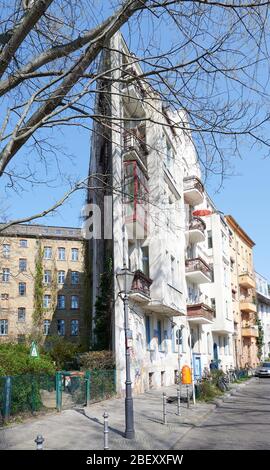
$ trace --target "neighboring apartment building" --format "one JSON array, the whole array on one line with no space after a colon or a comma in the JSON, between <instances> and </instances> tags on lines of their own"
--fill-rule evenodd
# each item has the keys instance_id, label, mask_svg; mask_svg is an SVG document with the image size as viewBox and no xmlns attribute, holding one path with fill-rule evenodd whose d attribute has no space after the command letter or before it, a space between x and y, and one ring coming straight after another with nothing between
<instances>
[{"instance_id":1,"label":"neighboring apartment building","mask_svg":"<svg viewBox=\"0 0 270 470\"><path fill-rule=\"evenodd\" d=\"M51 335L60 335L72 341L82 341L86 334L83 306L83 282L84 260L83 243L80 229L73 228L18 224L10 227L0 233L0 289L0 342L7 341L23 341L30 335L40 333L44 342L48 342ZM43 298L43 304L42 311L37 312L34 299L37 289L41 290ZM40 274L36 273L38 268Z\"/></svg>"},{"instance_id":2,"label":"neighboring apartment building","mask_svg":"<svg viewBox=\"0 0 270 470\"><path fill-rule=\"evenodd\" d=\"M253 266L253 254L252 249L255 244L232 216L229 215L225 217L230 230L230 258L232 285L233 311L234 313L234 327L235 349L236 367L243 367L247 366L254 367L258 364L258 350L257 346L258 328L256 321L257 315L254 267Z\"/></svg>"},{"instance_id":3,"label":"neighboring apartment building","mask_svg":"<svg viewBox=\"0 0 270 470\"><path fill-rule=\"evenodd\" d=\"M256 272L255 274L256 280L257 307L258 316L261 322L263 330L262 360L266 359L270 357L270 288L268 280L260 274Z\"/></svg>"},{"instance_id":4,"label":"neighboring apartment building","mask_svg":"<svg viewBox=\"0 0 270 470\"><path fill-rule=\"evenodd\" d=\"M188 336L189 331L186 319L185 246L185 217L182 155L190 140L184 137L173 123L181 120L180 116L163 108L161 99L147 84L137 81L127 85L116 80L134 77L141 71L130 54L121 35L116 33L110 44L111 53L104 53L101 67L110 67L114 79L110 87L100 80L96 104L97 113L112 114L114 119L111 127L95 124L90 165L90 181L95 182L95 174L104 175L104 189L90 190L88 202L99 204L103 213L107 214L101 230L101 237L94 236L90 243L90 259L92 263L92 329L94 337L97 318L96 301L100 291L100 278L104 272L106 259L111 259L113 266L114 289L111 293L112 299L111 325L112 345L116 355L117 387L119 392L124 391L125 383L125 343L123 303L120 297L116 274L126 265L135 274L129 300L129 328L132 333L131 360L131 376L135 392L142 392L150 388L174 383L179 367L179 361L190 364ZM111 241L103 232L110 224L113 236ZM104 203L104 196L111 196L111 202ZM108 180L113 188L110 192Z\"/></svg>"},{"instance_id":5,"label":"neighboring apartment building","mask_svg":"<svg viewBox=\"0 0 270 470\"><path fill-rule=\"evenodd\" d=\"M209 263L213 269L213 282L202 286L203 295L206 297L212 308L214 313L214 318L211 327L212 353L213 359L218 367L226 371L234 366L233 347L233 340L234 326L232 302L230 259L229 232L229 228L225 220L216 208L207 194L204 206L205 209L211 211L211 214L203 217L206 225L207 235L207 242L206 251Z\"/></svg>"}]
</instances>

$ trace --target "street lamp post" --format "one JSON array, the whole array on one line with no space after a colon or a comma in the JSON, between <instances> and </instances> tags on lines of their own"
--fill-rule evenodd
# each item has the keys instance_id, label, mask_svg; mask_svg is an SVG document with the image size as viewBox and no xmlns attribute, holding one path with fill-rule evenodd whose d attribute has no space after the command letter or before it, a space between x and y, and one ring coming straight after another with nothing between
<instances>
[{"instance_id":1,"label":"street lamp post","mask_svg":"<svg viewBox=\"0 0 270 470\"><path fill-rule=\"evenodd\" d=\"M125 390L125 437L128 439L134 439L135 435L134 426L133 403L132 392L132 387L130 367L130 342L132 338L132 333L129 327L129 320L128 311L129 301L128 294L131 290L134 274L127 269L126 265L116 274L117 280L119 284L120 290L119 294L122 294L121 299L122 297L124 308L124 320L125 342L126 373Z\"/></svg>"}]
</instances>

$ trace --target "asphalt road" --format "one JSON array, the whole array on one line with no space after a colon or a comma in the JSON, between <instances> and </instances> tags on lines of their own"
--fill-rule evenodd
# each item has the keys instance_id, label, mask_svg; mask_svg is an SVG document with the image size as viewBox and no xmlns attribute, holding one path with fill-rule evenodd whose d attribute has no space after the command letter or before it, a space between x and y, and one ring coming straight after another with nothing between
<instances>
[{"instance_id":1,"label":"asphalt road","mask_svg":"<svg viewBox=\"0 0 270 470\"><path fill-rule=\"evenodd\" d=\"M217 450L230 449L241 450L256 449L265 450L270 449L270 378L258 379L253 378L246 386L242 388L232 397L227 398L225 402L207 417L206 420L190 430L174 447L174 449L183 450Z\"/></svg>"}]
</instances>

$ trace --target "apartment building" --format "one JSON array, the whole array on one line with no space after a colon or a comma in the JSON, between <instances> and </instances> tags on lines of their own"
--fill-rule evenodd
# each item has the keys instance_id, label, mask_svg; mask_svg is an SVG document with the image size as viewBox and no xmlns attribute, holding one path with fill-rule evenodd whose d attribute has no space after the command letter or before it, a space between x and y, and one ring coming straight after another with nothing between
<instances>
[{"instance_id":1,"label":"apartment building","mask_svg":"<svg viewBox=\"0 0 270 470\"><path fill-rule=\"evenodd\" d=\"M0 342L15 341L23 342L30 335L40 335L43 342L48 342L52 335L59 335L76 342L82 341L87 333L83 305L83 295L84 255L83 242L80 229L73 228L19 224L10 227L0 232L0 270L1 274L0 285L1 289L0 298L1 305L0 312ZM42 305L37 306L37 291L42 298Z\"/></svg>"},{"instance_id":2,"label":"apartment building","mask_svg":"<svg viewBox=\"0 0 270 470\"><path fill-rule=\"evenodd\" d=\"M269 281L265 277L260 274L256 272L255 274L256 282L257 309L259 320L260 318L261 325L263 332L262 356L261 357L262 360L266 359L270 357L270 290Z\"/></svg>"},{"instance_id":3,"label":"apartment building","mask_svg":"<svg viewBox=\"0 0 270 470\"><path fill-rule=\"evenodd\" d=\"M112 346L115 352L118 392L125 391L125 341L123 304L116 275L124 266L128 266L134 277L129 299L129 322L131 366L131 378L135 394L151 388L174 383L181 362L190 364L189 331L186 319L185 247L185 216L182 155L190 140L185 138L174 124L181 120L181 116L164 108L161 99L148 85L137 80L125 84L125 79L131 79L140 73L137 62L133 60L121 35L116 33L110 44L111 53L104 53L101 67L111 67L113 79L110 85L100 81L96 104L97 113L112 114L113 120L110 126L96 124L94 128L90 167L90 181L95 182L95 175L104 175L104 187L98 189L90 191L88 201L99 205L103 216L106 212L105 222L102 215L101 236L95 232L90 242L90 258L92 262L92 331L95 336L97 318L96 301L100 291L100 279L105 270L105 259L112 259L113 271L112 307L111 316ZM108 235L108 223L111 227L112 239ZM108 180L112 188L110 192Z\"/></svg>"},{"instance_id":4,"label":"apartment building","mask_svg":"<svg viewBox=\"0 0 270 470\"><path fill-rule=\"evenodd\" d=\"M229 215L225 217L230 230L230 253L231 281L234 321L235 354L236 366L241 367L249 366L254 368L258 363L257 349L258 328L256 320L257 316L256 295L256 287L253 263L253 254L252 250L255 244L232 216Z\"/></svg>"},{"instance_id":5,"label":"apartment building","mask_svg":"<svg viewBox=\"0 0 270 470\"><path fill-rule=\"evenodd\" d=\"M204 206L211 213L203 218L206 225L207 237L206 251L209 263L212 267L213 271L213 282L205 284L201 287L202 293L210 304L213 310L213 322L211 326L211 331L210 340L212 340L212 353L215 364L219 368L226 371L234 366L233 347L233 342L234 324L232 302L230 261L229 228L224 218L215 206L213 202L207 194Z\"/></svg>"}]
</instances>

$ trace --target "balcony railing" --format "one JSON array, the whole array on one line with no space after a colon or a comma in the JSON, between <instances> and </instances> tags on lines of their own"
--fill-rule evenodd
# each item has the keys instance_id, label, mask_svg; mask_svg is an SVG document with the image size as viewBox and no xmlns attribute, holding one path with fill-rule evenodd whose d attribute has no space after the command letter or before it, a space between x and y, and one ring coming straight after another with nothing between
<instances>
[{"instance_id":1,"label":"balcony railing","mask_svg":"<svg viewBox=\"0 0 270 470\"><path fill-rule=\"evenodd\" d=\"M198 257L197 258L191 259L186 259L185 263L186 269L186 273L194 273L199 272L206 276L209 280L211 283L213 276L212 270L210 267L202 258Z\"/></svg>"},{"instance_id":2,"label":"balcony railing","mask_svg":"<svg viewBox=\"0 0 270 470\"><path fill-rule=\"evenodd\" d=\"M150 298L150 287L152 283L152 280L145 275L141 270L137 270L134 275L134 277L131 290L131 294L137 294Z\"/></svg>"},{"instance_id":3,"label":"balcony railing","mask_svg":"<svg viewBox=\"0 0 270 470\"><path fill-rule=\"evenodd\" d=\"M184 190L189 190L195 188L199 190L199 191L203 193L204 189L204 187L199 178L195 176L189 176L184 178Z\"/></svg>"},{"instance_id":4,"label":"balcony railing","mask_svg":"<svg viewBox=\"0 0 270 470\"><path fill-rule=\"evenodd\" d=\"M189 230L199 230L203 232L206 230L206 225L204 221L201 218L197 217L194 216L189 223Z\"/></svg>"},{"instance_id":5,"label":"balcony railing","mask_svg":"<svg viewBox=\"0 0 270 470\"><path fill-rule=\"evenodd\" d=\"M248 289L249 288L255 288L256 286L256 284L252 273L251 273L247 271L242 273L239 276L239 282L240 286L241 286Z\"/></svg>"},{"instance_id":6,"label":"balcony railing","mask_svg":"<svg viewBox=\"0 0 270 470\"><path fill-rule=\"evenodd\" d=\"M258 326L254 325L249 325L245 324L245 326L242 326L242 336L245 337L253 337L257 338L259 334L258 331Z\"/></svg>"},{"instance_id":7,"label":"balcony railing","mask_svg":"<svg viewBox=\"0 0 270 470\"><path fill-rule=\"evenodd\" d=\"M128 129L124 130L123 141L123 145L124 151L125 153L135 151L138 155L145 167L147 166L146 155L147 157L147 148L145 139L145 135L137 128L130 128L132 129ZM129 160L134 158L135 157L127 156L127 154L125 158Z\"/></svg>"},{"instance_id":8,"label":"balcony railing","mask_svg":"<svg viewBox=\"0 0 270 470\"><path fill-rule=\"evenodd\" d=\"M214 318L214 310L209 306L201 302L202 303L194 304L189 304L187 307L187 311L188 319L189 319L195 323L195 322L200 323L208 323L213 322Z\"/></svg>"}]
</instances>

